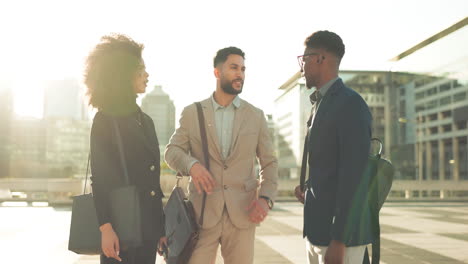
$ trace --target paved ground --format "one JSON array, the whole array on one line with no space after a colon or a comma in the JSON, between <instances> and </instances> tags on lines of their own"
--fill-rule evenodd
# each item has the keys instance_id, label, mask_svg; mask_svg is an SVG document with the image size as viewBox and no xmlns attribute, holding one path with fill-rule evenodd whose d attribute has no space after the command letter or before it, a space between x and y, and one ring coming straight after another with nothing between
<instances>
[{"instance_id":1,"label":"paved ground","mask_svg":"<svg viewBox=\"0 0 468 264\"><path fill-rule=\"evenodd\" d=\"M400 264L411 263L468 263L468 204L456 203L430 204L416 203L389 203L381 211L382 237L382 263L396 263ZM48 207L39 208L27 207L0 207L0 247L2 254L1 263L87 264L95 264L100 263L95 256L80 256L67 251L67 244L70 215L69 209L56 209ZM305 245L301 237L302 219L302 209L297 203L278 203L266 221L257 230L255 264L269 263L305 263ZM222 263L222 257L218 256L217 263ZM158 259L157 264L164 262Z\"/></svg>"}]
</instances>

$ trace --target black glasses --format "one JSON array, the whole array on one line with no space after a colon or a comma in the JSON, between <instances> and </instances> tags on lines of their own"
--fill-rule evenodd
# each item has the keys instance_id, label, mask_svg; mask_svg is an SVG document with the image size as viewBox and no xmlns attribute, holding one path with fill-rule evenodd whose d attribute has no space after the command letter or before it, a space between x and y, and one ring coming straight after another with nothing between
<instances>
[{"instance_id":1,"label":"black glasses","mask_svg":"<svg viewBox=\"0 0 468 264\"><path fill-rule=\"evenodd\" d=\"M303 55L297 56L298 62L301 69L303 68L304 64L304 57L315 55L320 55L319 53L311 52L313 53L308 53Z\"/></svg>"}]
</instances>

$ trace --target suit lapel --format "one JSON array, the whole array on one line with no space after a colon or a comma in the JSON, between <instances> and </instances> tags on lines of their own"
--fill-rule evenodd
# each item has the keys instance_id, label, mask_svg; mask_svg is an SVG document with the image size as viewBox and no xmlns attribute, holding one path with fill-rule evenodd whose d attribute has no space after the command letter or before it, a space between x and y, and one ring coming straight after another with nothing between
<instances>
[{"instance_id":1,"label":"suit lapel","mask_svg":"<svg viewBox=\"0 0 468 264\"><path fill-rule=\"evenodd\" d=\"M308 143L309 141L309 153L314 149L317 142L320 138L313 136L316 135L320 128L320 124L326 117L329 111L335 107L334 105L336 102L335 98L337 93L345 86L339 78L332 86L320 103L317 113L311 128L310 129Z\"/></svg>"},{"instance_id":2,"label":"suit lapel","mask_svg":"<svg viewBox=\"0 0 468 264\"><path fill-rule=\"evenodd\" d=\"M147 121L143 115L142 114L141 121L141 126L139 123L136 118L129 118L131 119L127 122L128 126L128 129L133 136L151 153L152 153L155 158L159 158L159 148L157 141L158 140L150 140L148 137L147 132L145 133L149 126L150 127L147 123Z\"/></svg>"},{"instance_id":3,"label":"suit lapel","mask_svg":"<svg viewBox=\"0 0 468 264\"><path fill-rule=\"evenodd\" d=\"M212 141L214 146L215 146L215 151L220 159L221 159L221 157L219 141L216 130L215 123L213 104L210 96L210 98L203 100L201 103L205 120L205 125L207 133L207 139ZM208 141L208 145L210 145L209 143Z\"/></svg>"},{"instance_id":4,"label":"suit lapel","mask_svg":"<svg viewBox=\"0 0 468 264\"><path fill-rule=\"evenodd\" d=\"M241 100L240 107L236 110L234 119L233 123L232 140L231 139L230 153L228 157L227 156L226 161L229 161L236 149L239 137L239 133L246 115L245 112L246 108L245 106L246 104Z\"/></svg>"},{"instance_id":5,"label":"suit lapel","mask_svg":"<svg viewBox=\"0 0 468 264\"><path fill-rule=\"evenodd\" d=\"M329 90L323 98L320 104L312 125L312 132L318 127L320 123L327 114L332 106L333 106L334 98L335 93L337 93L343 85L341 79L338 79L330 88Z\"/></svg>"}]
</instances>

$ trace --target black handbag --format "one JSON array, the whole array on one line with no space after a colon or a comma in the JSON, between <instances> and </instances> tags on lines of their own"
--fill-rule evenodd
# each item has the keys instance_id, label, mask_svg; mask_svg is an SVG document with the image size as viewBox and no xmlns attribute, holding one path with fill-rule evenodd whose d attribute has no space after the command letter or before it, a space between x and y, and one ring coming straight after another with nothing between
<instances>
[{"instance_id":1,"label":"black handbag","mask_svg":"<svg viewBox=\"0 0 468 264\"><path fill-rule=\"evenodd\" d=\"M181 187L179 187L179 182L182 176L178 175L176 184L164 209L165 215L165 228L167 239L167 247L163 253L167 264L185 264L189 261L193 251L199 239L199 231L203 224L204 214L207 194L204 191L203 198L200 218L197 225L195 212L192 204L186 197ZM196 104L197 108L202 144L206 169L209 170L208 148L204 118L201 105L198 101Z\"/></svg>"},{"instance_id":2,"label":"black handbag","mask_svg":"<svg viewBox=\"0 0 468 264\"><path fill-rule=\"evenodd\" d=\"M86 194L86 190L89 168L89 156L88 158L85 183L83 193L82 195L74 196L73 199L72 211L68 247L69 250L78 254L91 255L96 255L101 253L101 234L99 229L99 225L95 207L92 193Z\"/></svg>"},{"instance_id":3,"label":"black handbag","mask_svg":"<svg viewBox=\"0 0 468 264\"><path fill-rule=\"evenodd\" d=\"M167 248L163 252L167 264L183 264L188 262L199 238L199 230L200 228L197 223L194 209L192 204L186 197L183 190L178 185L181 176L177 176L178 178L177 182L164 209L165 215L165 225L166 235L168 239Z\"/></svg>"},{"instance_id":4,"label":"black handbag","mask_svg":"<svg viewBox=\"0 0 468 264\"><path fill-rule=\"evenodd\" d=\"M141 218L141 210L138 190L133 186L129 184L129 178L119 129L117 123L114 118L113 122L115 133L121 164L124 174L124 186L111 191L109 195L111 218L113 228L119 238L120 248L124 250L141 246L143 244ZM86 194L86 190L89 168L89 157L83 195L73 197L72 213L68 249L78 254L93 255L101 254L101 234L100 230L92 193Z\"/></svg>"}]
</instances>

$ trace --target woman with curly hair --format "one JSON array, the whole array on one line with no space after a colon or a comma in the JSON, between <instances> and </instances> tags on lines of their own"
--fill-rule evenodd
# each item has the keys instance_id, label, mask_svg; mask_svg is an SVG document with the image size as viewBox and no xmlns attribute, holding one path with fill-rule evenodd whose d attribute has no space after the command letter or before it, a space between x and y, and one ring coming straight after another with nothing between
<instances>
[{"instance_id":1,"label":"woman with curly hair","mask_svg":"<svg viewBox=\"0 0 468 264\"><path fill-rule=\"evenodd\" d=\"M100 41L90 53L87 58L84 78L90 105L98 110L94 118L91 131L91 152L92 188L101 234L101 243L102 249L101 264L119 263L138 264L155 263L157 249L160 238L164 236L164 217L162 203L163 194L160 187L160 161L159 146L153 121L148 115L142 112L136 102L137 95L145 92L148 80L148 76L142 56L143 45L136 42L124 35L115 34L102 37ZM114 230L109 200L109 193L113 190L124 185L124 172L115 135L116 126L120 135L130 183L138 189L141 208L142 229L144 243L141 247L125 249L121 248L118 236Z\"/></svg>"}]
</instances>

